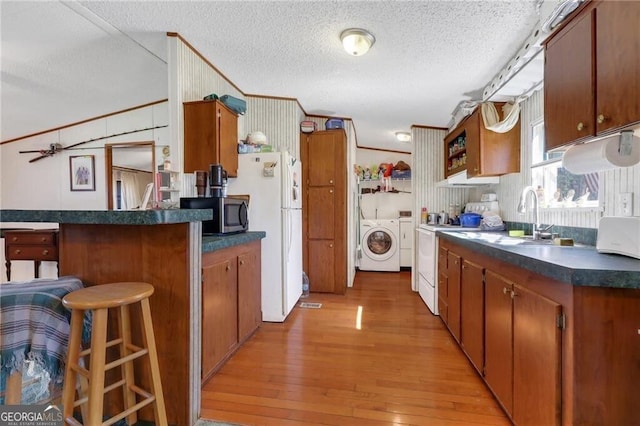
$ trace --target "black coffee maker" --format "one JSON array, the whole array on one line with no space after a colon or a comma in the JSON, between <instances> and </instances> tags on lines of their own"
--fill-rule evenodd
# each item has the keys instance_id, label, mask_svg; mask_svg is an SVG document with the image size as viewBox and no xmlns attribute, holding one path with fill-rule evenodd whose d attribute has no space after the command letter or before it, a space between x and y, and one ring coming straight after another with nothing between
<instances>
[{"instance_id":1,"label":"black coffee maker","mask_svg":"<svg viewBox=\"0 0 640 426\"><path fill-rule=\"evenodd\" d=\"M227 185L228 181L227 172L223 168L221 164L211 164L210 167L209 179L210 193L210 197L226 197L227 193Z\"/></svg>"}]
</instances>

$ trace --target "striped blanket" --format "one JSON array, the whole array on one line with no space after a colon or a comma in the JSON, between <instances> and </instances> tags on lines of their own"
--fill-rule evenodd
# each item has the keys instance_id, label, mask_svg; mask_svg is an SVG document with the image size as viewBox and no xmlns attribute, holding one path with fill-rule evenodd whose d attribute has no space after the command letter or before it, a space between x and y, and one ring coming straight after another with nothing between
<instances>
[{"instance_id":1,"label":"striped blanket","mask_svg":"<svg viewBox=\"0 0 640 426\"><path fill-rule=\"evenodd\" d=\"M64 370L64 362L66 355L70 329L70 320L71 312L62 305L62 298L67 294L83 287L82 281L74 277L63 277L56 279L39 279L27 282L11 282L0 285L0 370L2 378L0 382L0 391L5 390L7 377L14 372L21 371L24 360L31 360L48 372L52 381L61 380ZM90 329L85 326L85 331Z\"/></svg>"}]
</instances>

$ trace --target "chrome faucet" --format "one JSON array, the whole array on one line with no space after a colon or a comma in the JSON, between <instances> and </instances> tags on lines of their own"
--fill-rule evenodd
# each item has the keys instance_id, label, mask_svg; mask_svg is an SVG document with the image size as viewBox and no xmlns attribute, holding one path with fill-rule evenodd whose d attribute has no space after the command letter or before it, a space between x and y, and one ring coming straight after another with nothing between
<instances>
[{"instance_id":1,"label":"chrome faucet","mask_svg":"<svg viewBox=\"0 0 640 426\"><path fill-rule=\"evenodd\" d=\"M540 238L541 227L540 220L539 207L539 203L537 193L532 186L528 186L523 189L518 206L517 210L521 213L526 213L527 205L526 200L529 193L533 194L533 206L535 217L535 223L533 224L533 228L532 235L534 240L539 240Z\"/></svg>"}]
</instances>

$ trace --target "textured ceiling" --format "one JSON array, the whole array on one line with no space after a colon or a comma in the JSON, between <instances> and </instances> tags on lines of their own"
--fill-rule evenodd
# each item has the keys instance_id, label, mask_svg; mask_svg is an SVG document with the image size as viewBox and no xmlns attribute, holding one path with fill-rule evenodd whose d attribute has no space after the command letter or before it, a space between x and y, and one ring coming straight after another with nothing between
<instances>
[{"instance_id":1,"label":"textured ceiling","mask_svg":"<svg viewBox=\"0 0 640 426\"><path fill-rule=\"evenodd\" d=\"M307 113L351 117L355 123L359 145L408 151L407 146L393 141L393 132L408 131L412 124L446 127L458 102L480 98L485 85L511 59L538 21L536 1L259 1L23 2L1 2L2 22L2 141L167 97L166 68L166 32L177 32L247 94L297 98ZM350 27L364 27L376 36L376 43L367 55L353 58L342 50L338 34Z\"/></svg>"}]
</instances>

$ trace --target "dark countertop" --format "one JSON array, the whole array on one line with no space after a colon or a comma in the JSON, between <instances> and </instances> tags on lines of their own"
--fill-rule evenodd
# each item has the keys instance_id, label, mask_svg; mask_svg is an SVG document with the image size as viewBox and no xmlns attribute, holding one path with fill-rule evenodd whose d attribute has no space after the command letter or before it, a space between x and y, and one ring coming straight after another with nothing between
<instances>
[{"instance_id":1,"label":"dark countertop","mask_svg":"<svg viewBox=\"0 0 640 426\"><path fill-rule=\"evenodd\" d=\"M208 209L157 209L152 210L130 210L126 211L118 210L0 210L0 222L37 222L67 224L96 224L119 225L150 225L195 222L212 219L212 211Z\"/></svg>"},{"instance_id":2,"label":"dark countertop","mask_svg":"<svg viewBox=\"0 0 640 426\"><path fill-rule=\"evenodd\" d=\"M262 231L250 231L242 233L220 236L202 236L202 253L212 252L218 250L250 242L256 240L262 239L266 237L266 233Z\"/></svg>"},{"instance_id":3,"label":"dark countertop","mask_svg":"<svg viewBox=\"0 0 640 426\"><path fill-rule=\"evenodd\" d=\"M480 251L484 254L550 278L577 286L584 286L640 289L640 260L620 255L600 253L592 246L524 245L503 245L484 240L467 238L463 233L440 231L436 231L439 237L475 251Z\"/></svg>"}]
</instances>

